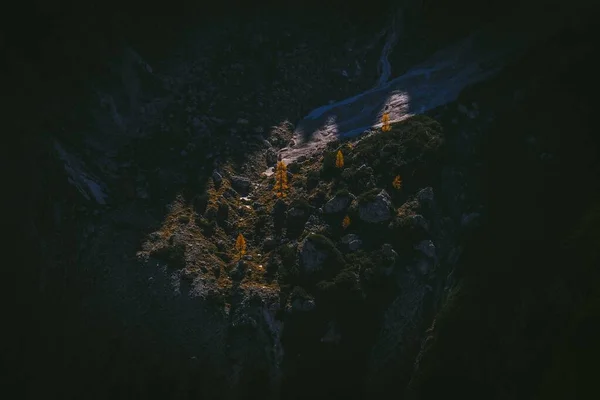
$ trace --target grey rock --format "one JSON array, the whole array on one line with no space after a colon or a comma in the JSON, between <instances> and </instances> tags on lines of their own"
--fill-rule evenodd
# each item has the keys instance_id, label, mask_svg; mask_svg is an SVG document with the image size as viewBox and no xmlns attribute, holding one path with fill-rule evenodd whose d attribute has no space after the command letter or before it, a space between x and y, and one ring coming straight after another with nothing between
<instances>
[{"instance_id":1,"label":"grey rock","mask_svg":"<svg viewBox=\"0 0 600 400\"><path fill-rule=\"evenodd\" d=\"M437 259L436 248L434 244L431 240L424 240L416 244L414 248L419 251L428 258L435 260Z\"/></svg>"},{"instance_id":2,"label":"grey rock","mask_svg":"<svg viewBox=\"0 0 600 400\"><path fill-rule=\"evenodd\" d=\"M224 191L223 196L223 197L227 199L232 200L238 197L238 193L232 188L228 188Z\"/></svg>"},{"instance_id":3,"label":"grey rock","mask_svg":"<svg viewBox=\"0 0 600 400\"><path fill-rule=\"evenodd\" d=\"M239 200L241 203L246 204L251 204L252 202L252 200L250 196L245 196L247 197L240 197Z\"/></svg>"},{"instance_id":4,"label":"grey rock","mask_svg":"<svg viewBox=\"0 0 600 400\"><path fill-rule=\"evenodd\" d=\"M375 198L374 200L358 206L360 220L370 223L377 223L387 221L392 217L391 210L392 203L389 194L383 189Z\"/></svg>"},{"instance_id":5,"label":"grey rock","mask_svg":"<svg viewBox=\"0 0 600 400\"><path fill-rule=\"evenodd\" d=\"M155 242L161 239L161 234L158 232L151 232L153 233L149 234L148 239L153 242Z\"/></svg>"},{"instance_id":6,"label":"grey rock","mask_svg":"<svg viewBox=\"0 0 600 400\"><path fill-rule=\"evenodd\" d=\"M223 179L222 175L217 171L215 171L217 170L213 171L212 178L216 186L219 186L221 183Z\"/></svg>"},{"instance_id":7,"label":"grey rock","mask_svg":"<svg viewBox=\"0 0 600 400\"><path fill-rule=\"evenodd\" d=\"M304 226L305 231L315 233L321 232L327 229L327 226L323 220L316 214L311 214L313 215L310 215Z\"/></svg>"},{"instance_id":8,"label":"grey rock","mask_svg":"<svg viewBox=\"0 0 600 400\"><path fill-rule=\"evenodd\" d=\"M247 268L246 264L242 261L239 261L236 266L231 270L230 275L229 273L231 279L235 281L239 281L243 279L246 276Z\"/></svg>"},{"instance_id":9,"label":"grey rock","mask_svg":"<svg viewBox=\"0 0 600 400\"><path fill-rule=\"evenodd\" d=\"M275 238L271 237L267 237L263 242L263 250L265 251L269 251L274 249L277 245L277 241Z\"/></svg>"},{"instance_id":10,"label":"grey rock","mask_svg":"<svg viewBox=\"0 0 600 400\"><path fill-rule=\"evenodd\" d=\"M287 211L287 213L288 217L297 218L301 218L305 216L306 214L306 210L301 208L295 207L291 208Z\"/></svg>"},{"instance_id":11,"label":"grey rock","mask_svg":"<svg viewBox=\"0 0 600 400\"><path fill-rule=\"evenodd\" d=\"M231 182L233 189L240 193L246 194L251 190L252 186L251 180L248 178L240 176L232 176L231 178Z\"/></svg>"},{"instance_id":12,"label":"grey rock","mask_svg":"<svg viewBox=\"0 0 600 400\"><path fill-rule=\"evenodd\" d=\"M312 273L322 269L324 263L327 258L327 254L323 251L318 249L316 245L310 240L306 239L301 243L300 256L301 265L304 271L308 273Z\"/></svg>"},{"instance_id":13,"label":"grey rock","mask_svg":"<svg viewBox=\"0 0 600 400\"><path fill-rule=\"evenodd\" d=\"M323 207L323 213L329 214L341 212L346 210L354 199L354 196L350 194L351 195L337 195L330 199Z\"/></svg>"},{"instance_id":14,"label":"grey rock","mask_svg":"<svg viewBox=\"0 0 600 400\"><path fill-rule=\"evenodd\" d=\"M287 209L287 205L283 199L278 199L275 204L273 208L273 214L279 216L284 215Z\"/></svg>"},{"instance_id":15,"label":"grey rock","mask_svg":"<svg viewBox=\"0 0 600 400\"><path fill-rule=\"evenodd\" d=\"M209 207L205 210L204 217L209 221L213 221L216 219L217 213L217 209L213 207Z\"/></svg>"},{"instance_id":16,"label":"grey rock","mask_svg":"<svg viewBox=\"0 0 600 400\"><path fill-rule=\"evenodd\" d=\"M265 155L265 159L268 167L273 166L277 163L278 159L278 157L277 153L274 148L271 147L266 150Z\"/></svg>"},{"instance_id":17,"label":"grey rock","mask_svg":"<svg viewBox=\"0 0 600 400\"><path fill-rule=\"evenodd\" d=\"M362 241L357 235L353 234L348 234L341 238L341 241L351 252L356 251L362 246Z\"/></svg>"},{"instance_id":18,"label":"grey rock","mask_svg":"<svg viewBox=\"0 0 600 400\"><path fill-rule=\"evenodd\" d=\"M416 197L420 203L429 207L432 207L434 204L434 195L433 190L430 186L420 190L416 195Z\"/></svg>"},{"instance_id":19,"label":"grey rock","mask_svg":"<svg viewBox=\"0 0 600 400\"><path fill-rule=\"evenodd\" d=\"M307 312L311 311L315 309L316 305L314 300L309 298L297 298L293 300L291 305L292 311L297 312Z\"/></svg>"}]
</instances>

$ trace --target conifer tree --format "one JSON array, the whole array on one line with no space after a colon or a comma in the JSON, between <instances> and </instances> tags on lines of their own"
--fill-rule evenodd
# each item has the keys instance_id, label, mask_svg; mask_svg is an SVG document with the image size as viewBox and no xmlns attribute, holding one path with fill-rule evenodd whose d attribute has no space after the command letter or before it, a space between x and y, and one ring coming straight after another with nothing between
<instances>
[{"instance_id":1,"label":"conifer tree","mask_svg":"<svg viewBox=\"0 0 600 400\"><path fill-rule=\"evenodd\" d=\"M283 161L279 161L276 166L275 179L274 191L275 191L277 197L286 197L287 195L285 191L289 188L287 181L287 167Z\"/></svg>"},{"instance_id":2,"label":"conifer tree","mask_svg":"<svg viewBox=\"0 0 600 400\"><path fill-rule=\"evenodd\" d=\"M382 128L381 128L383 132L386 132L391 130L391 128L389 120L389 113L384 113L382 117Z\"/></svg>"},{"instance_id":3,"label":"conifer tree","mask_svg":"<svg viewBox=\"0 0 600 400\"><path fill-rule=\"evenodd\" d=\"M402 184L402 180L400 176L401 175L397 175L394 179L392 183L393 187L398 190L401 188Z\"/></svg>"},{"instance_id":4,"label":"conifer tree","mask_svg":"<svg viewBox=\"0 0 600 400\"><path fill-rule=\"evenodd\" d=\"M343 168L344 164L344 160L343 153L342 154L341 150L338 150L336 157L336 167L339 168Z\"/></svg>"},{"instance_id":5,"label":"conifer tree","mask_svg":"<svg viewBox=\"0 0 600 400\"><path fill-rule=\"evenodd\" d=\"M238 251L240 260L246 252L246 242L244 237L240 232L236 240L235 249Z\"/></svg>"},{"instance_id":6,"label":"conifer tree","mask_svg":"<svg viewBox=\"0 0 600 400\"><path fill-rule=\"evenodd\" d=\"M342 222L342 226L344 229L348 227L350 225L351 221L348 215L346 215L343 220Z\"/></svg>"}]
</instances>

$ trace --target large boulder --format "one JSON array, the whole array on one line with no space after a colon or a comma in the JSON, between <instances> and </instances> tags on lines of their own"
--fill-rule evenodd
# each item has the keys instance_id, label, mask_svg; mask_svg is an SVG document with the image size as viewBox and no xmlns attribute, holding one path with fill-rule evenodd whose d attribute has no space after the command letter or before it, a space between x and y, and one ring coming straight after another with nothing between
<instances>
[{"instance_id":1,"label":"large boulder","mask_svg":"<svg viewBox=\"0 0 600 400\"><path fill-rule=\"evenodd\" d=\"M216 170L214 170L212 176L213 181L215 185L215 186L219 187L223 179L222 175Z\"/></svg>"},{"instance_id":2,"label":"large boulder","mask_svg":"<svg viewBox=\"0 0 600 400\"><path fill-rule=\"evenodd\" d=\"M247 194L251 190L252 184L250 179L242 176L232 176L231 179L231 184L234 190L235 189L238 193Z\"/></svg>"},{"instance_id":3,"label":"large boulder","mask_svg":"<svg viewBox=\"0 0 600 400\"><path fill-rule=\"evenodd\" d=\"M343 192L337 194L326 203L323 207L323 212L327 214L339 213L346 210L354 199L354 197L351 193L347 192Z\"/></svg>"},{"instance_id":4,"label":"large boulder","mask_svg":"<svg viewBox=\"0 0 600 400\"><path fill-rule=\"evenodd\" d=\"M377 223L389 220L392 216L391 210L392 208L392 203L390 195L384 190L380 190L375 196L373 193L369 194L359 202L358 209L358 213L361 220L370 223Z\"/></svg>"},{"instance_id":5,"label":"large boulder","mask_svg":"<svg viewBox=\"0 0 600 400\"><path fill-rule=\"evenodd\" d=\"M342 255L332 242L325 236L317 234L309 234L301 244L299 252L300 263L303 273L310 275L321 271L326 268L331 272L339 268L345 263Z\"/></svg>"},{"instance_id":6,"label":"large boulder","mask_svg":"<svg viewBox=\"0 0 600 400\"><path fill-rule=\"evenodd\" d=\"M307 239L302 242L300 254L300 259L301 265L305 273L311 273L321 269L324 263L327 258L327 252L319 248L315 242Z\"/></svg>"},{"instance_id":7,"label":"large boulder","mask_svg":"<svg viewBox=\"0 0 600 400\"><path fill-rule=\"evenodd\" d=\"M420 190L415 196L421 206L421 207L425 207L429 209L433 208L435 203L434 204L435 199L434 195L433 190L430 186Z\"/></svg>"}]
</instances>

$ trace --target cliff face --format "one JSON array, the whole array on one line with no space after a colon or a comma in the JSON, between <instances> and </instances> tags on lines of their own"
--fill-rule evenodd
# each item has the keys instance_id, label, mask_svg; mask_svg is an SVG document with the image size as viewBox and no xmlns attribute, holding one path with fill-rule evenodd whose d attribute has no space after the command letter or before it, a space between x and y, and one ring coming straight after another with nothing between
<instances>
[{"instance_id":1,"label":"cliff face","mask_svg":"<svg viewBox=\"0 0 600 400\"><path fill-rule=\"evenodd\" d=\"M406 2L401 17L380 23L373 5L368 25L357 26L354 12L346 11L338 26L330 27L337 5L317 11L310 3L297 10L256 9L245 17L205 19L201 28L190 30L186 20L166 19L169 29L151 29L161 18L146 18L143 26L123 28L137 6L111 14L107 5L98 10L100 33L94 39L62 46L63 34L49 35L38 54L11 46L12 67L22 72L14 100L15 131L23 142L20 167L27 178L14 183L21 197L14 206L24 218L17 228L29 246L7 287L15 320L5 352L14 372L7 381L27 397L288 398L354 398L432 398L441 394L498 398L529 398L559 391L555 377L570 373L564 361L584 367L584 354L570 354L570 345L594 325L597 278L593 270L596 221L592 199L597 190L596 141L589 130L592 120L585 76L593 76L591 32L572 27L533 47L496 78L464 90L457 101L394 125L389 133L375 128L347 142L336 140L288 165L290 187L286 198L277 200L272 191L274 176L264 176L282 148L292 147L294 125L314 107L355 95L376 85L382 71L377 66L393 31L400 37L389 58L394 78L447 42L437 30L427 34L427 25L446 21L429 2ZM38 16L45 26L62 23L88 33L87 19L71 20L58 7ZM248 252L241 261L233 246L239 232L247 238ZM55 56L84 61L80 70L52 62ZM455 29L443 24L449 36L461 37L463 24ZM344 153L344 169L334 166L338 149ZM573 377L572 384L584 384L586 379Z\"/></svg>"}]
</instances>

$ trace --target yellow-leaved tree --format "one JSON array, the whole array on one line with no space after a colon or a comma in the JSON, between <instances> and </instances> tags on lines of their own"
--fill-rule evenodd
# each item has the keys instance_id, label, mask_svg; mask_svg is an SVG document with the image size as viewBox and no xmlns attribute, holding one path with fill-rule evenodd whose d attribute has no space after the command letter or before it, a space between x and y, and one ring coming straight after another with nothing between
<instances>
[{"instance_id":1,"label":"yellow-leaved tree","mask_svg":"<svg viewBox=\"0 0 600 400\"><path fill-rule=\"evenodd\" d=\"M275 191L277 197L286 197L287 195L285 191L289 188L287 182L287 167L283 161L279 161L276 166L275 179L274 191Z\"/></svg>"},{"instance_id":2,"label":"yellow-leaved tree","mask_svg":"<svg viewBox=\"0 0 600 400\"><path fill-rule=\"evenodd\" d=\"M398 190L401 188L402 184L402 180L400 176L401 175L397 175L394 179L392 183L393 187Z\"/></svg>"},{"instance_id":3,"label":"yellow-leaved tree","mask_svg":"<svg viewBox=\"0 0 600 400\"><path fill-rule=\"evenodd\" d=\"M346 215L343 220L342 222L342 226L344 229L348 227L350 225L351 221L348 215Z\"/></svg>"},{"instance_id":4,"label":"yellow-leaved tree","mask_svg":"<svg viewBox=\"0 0 600 400\"><path fill-rule=\"evenodd\" d=\"M236 240L235 249L238 251L240 260L246 252L246 241L244 237L240 232Z\"/></svg>"},{"instance_id":5,"label":"yellow-leaved tree","mask_svg":"<svg viewBox=\"0 0 600 400\"><path fill-rule=\"evenodd\" d=\"M391 128L389 120L389 113L384 113L382 117L382 131L386 132L391 130Z\"/></svg>"},{"instance_id":6,"label":"yellow-leaved tree","mask_svg":"<svg viewBox=\"0 0 600 400\"><path fill-rule=\"evenodd\" d=\"M343 168L344 164L344 160L343 153L342 154L341 150L338 150L336 157L336 167L339 168Z\"/></svg>"}]
</instances>

